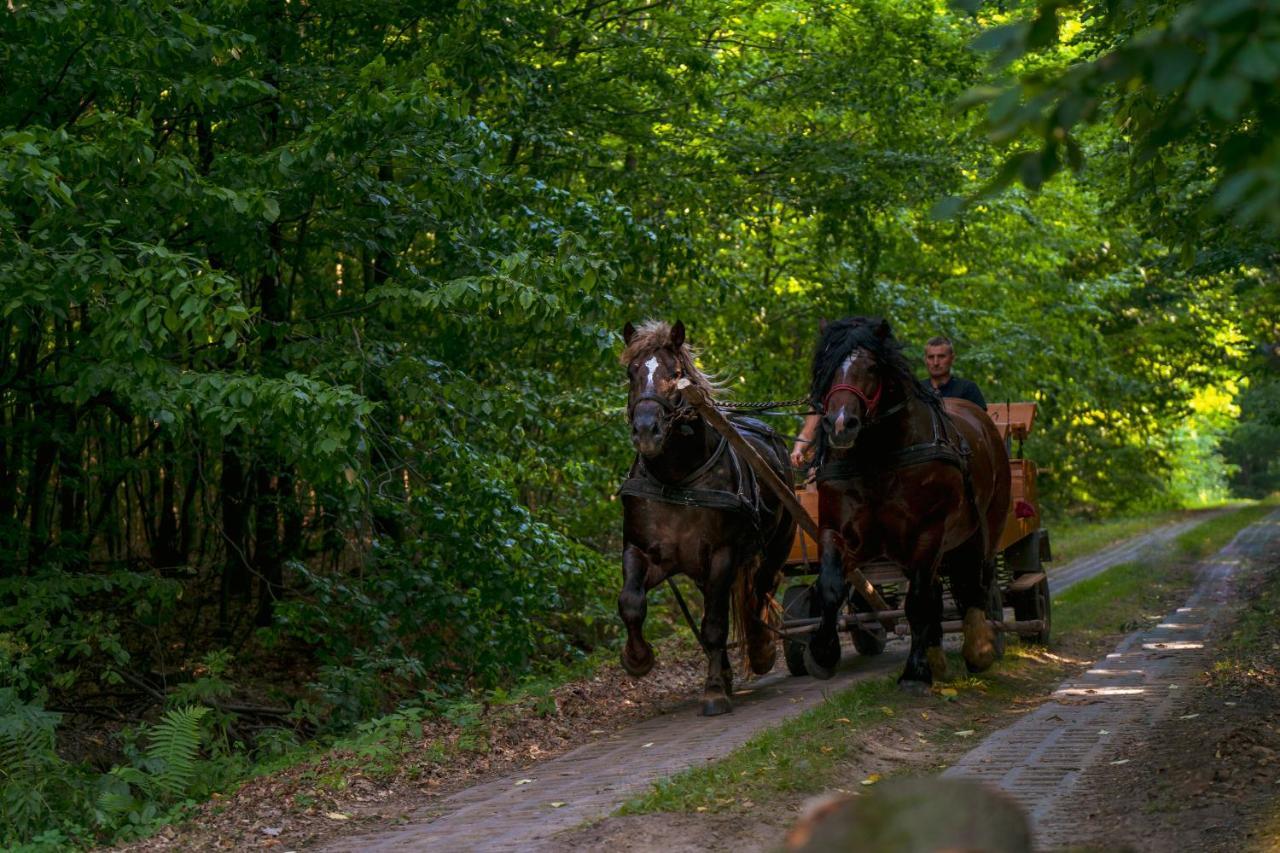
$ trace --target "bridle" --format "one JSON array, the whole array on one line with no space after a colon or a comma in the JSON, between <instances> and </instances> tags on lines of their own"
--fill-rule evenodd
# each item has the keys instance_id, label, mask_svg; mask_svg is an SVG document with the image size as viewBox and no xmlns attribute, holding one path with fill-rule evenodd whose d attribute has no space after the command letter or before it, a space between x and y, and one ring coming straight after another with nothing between
<instances>
[{"instance_id":1,"label":"bridle","mask_svg":"<svg viewBox=\"0 0 1280 853\"><path fill-rule=\"evenodd\" d=\"M860 399L864 405L867 422L871 423L875 418L875 411L880 400L883 389L883 381L877 385L875 392L869 396L862 390L850 384L844 383L838 383L830 388L824 398L822 408L825 413L831 396L840 391L846 391L850 392Z\"/></svg>"},{"instance_id":2,"label":"bridle","mask_svg":"<svg viewBox=\"0 0 1280 853\"><path fill-rule=\"evenodd\" d=\"M848 383L838 383L830 387L822 402L822 412L826 413L831 396L840 391L849 391L863 402L865 419L863 425L864 429L880 423L905 408L910 398L909 394L897 403L882 412L877 412L884 387L884 382L880 381L873 393L869 395L861 389ZM831 429L828 419L822 418L822 428L829 433Z\"/></svg>"}]
</instances>

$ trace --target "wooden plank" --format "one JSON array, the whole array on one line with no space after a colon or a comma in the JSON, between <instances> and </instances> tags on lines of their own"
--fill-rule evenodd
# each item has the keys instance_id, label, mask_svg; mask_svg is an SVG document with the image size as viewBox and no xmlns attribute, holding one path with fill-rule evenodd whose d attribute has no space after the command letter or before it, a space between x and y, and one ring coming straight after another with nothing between
<instances>
[{"instance_id":1,"label":"wooden plank","mask_svg":"<svg viewBox=\"0 0 1280 853\"><path fill-rule=\"evenodd\" d=\"M1031 589L1047 577L1044 572L1032 572L1017 576L1008 588L1008 592L1023 592Z\"/></svg>"},{"instance_id":2,"label":"wooden plank","mask_svg":"<svg viewBox=\"0 0 1280 853\"><path fill-rule=\"evenodd\" d=\"M816 566L819 559L819 549L817 544L804 529L798 527L786 563L803 565L807 562ZM796 496L808 515L817 522L818 517L818 495L815 484L796 489Z\"/></svg>"},{"instance_id":3,"label":"wooden plank","mask_svg":"<svg viewBox=\"0 0 1280 853\"><path fill-rule=\"evenodd\" d=\"M816 542L820 537L817 525L797 499L791 484L785 483L752 446L732 425L707 397L703 390L686 378L682 378L677 385L685 397L711 426L719 432L753 469L759 478L778 498L793 517ZM846 568L846 576L867 602L877 611L889 610L887 603L857 568Z\"/></svg>"},{"instance_id":4,"label":"wooden plank","mask_svg":"<svg viewBox=\"0 0 1280 853\"><path fill-rule=\"evenodd\" d=\"M1034 422L1037 409L1037 404L1033 402L1007 402L988 405L987 412L1000 431L1002 438L1011 437L1020 441L1025 439L1030 432Z\"/></svg>"},{"instance_id":5,"label":"wooden plank","mask_svg":"<svg viewBox=\"0 0 1280 853\"><path fill-rule=\"evenodd\" d=\"M1041 620L1011 621L1000 621L988 620L988 625L998 632L1015 633L1022 635L1034 635L1043 631L1045 623ZM962 633L964 628L964 621L943 621L942 626L943 633ZM894 633L900 636L909 636L911 632L909 625L899 624L894 627Z\"/></svg>"}]
</instances>

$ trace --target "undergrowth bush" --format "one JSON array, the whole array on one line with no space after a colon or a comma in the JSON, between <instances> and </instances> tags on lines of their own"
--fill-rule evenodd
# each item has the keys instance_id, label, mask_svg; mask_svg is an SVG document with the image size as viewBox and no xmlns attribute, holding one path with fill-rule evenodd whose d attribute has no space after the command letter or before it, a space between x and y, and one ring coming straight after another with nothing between
<instances>
[{"instance_id":1,"label":"undergrowth bush","mask_svg":"<svg viewBox=\"0 0 1280 853\"><path fill-rule=\"evenodd\" d=\"M409 535L374 539L364 571L358 576L328 574L300 566L295 570L305 583L299 595L280 606L278 634L313 645L320 665L312 685L314 712L330 729L344 729L429 685L434 689L485 688L520 677L539 668L578 660L617 630L608 603L614 582L612 561L536 520L502 485L477 475L473 481L429 489L402 511L396 526ZM468 505L445 511L449 495L468 494Z\"/></svg>"}]
</instances>

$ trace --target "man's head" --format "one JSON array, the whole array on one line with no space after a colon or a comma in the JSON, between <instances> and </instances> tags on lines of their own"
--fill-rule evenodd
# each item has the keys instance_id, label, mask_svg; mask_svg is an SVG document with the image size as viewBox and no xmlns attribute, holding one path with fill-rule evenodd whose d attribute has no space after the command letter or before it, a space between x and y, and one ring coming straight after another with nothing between
<instances>
[{"instance_id":1,"label":"man's head","mask_svg":"<svg viewBox=\"0 0 1280 853\"><path fill-rule=\"evenodd\" d=\"M927 343L925 349L925 363L931 380L938 384L943 384L950 378L951 370L954 359L954 350L951 342L947 337L938 336L930 339Z\"/></svg>"}]
</instances>

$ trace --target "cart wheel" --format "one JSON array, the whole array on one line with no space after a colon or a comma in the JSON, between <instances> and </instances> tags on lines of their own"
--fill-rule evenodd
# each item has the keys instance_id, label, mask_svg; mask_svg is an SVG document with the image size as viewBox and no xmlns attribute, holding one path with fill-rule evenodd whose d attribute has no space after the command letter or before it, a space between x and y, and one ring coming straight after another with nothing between
<instances>
[{"instance_id":1,"label":"cart wheel","mask_svg":"<svg viewBox=\"0 0 1280 853\"><path fill-rule=\"evenodd\" d=\"M812 607L811 587L803 585L794 585L784 590L783 603L783 624L792 619L809 618ZM802 676L808 674L804 661L804 652L806 643L787 637L784 641L784 655L789 673L794 676Z\"/></svg>"},{"instance_id":2,"label":"cart wheel","mask_svg":"<svg viewBox=\"0 0 1280 853\"><path fill-rule=\"evenodd\" d=\"M887 641L887 634L883 626L879 623L861 625L850 625L848 631L855 648L860 655L869 656L879 655L884 651ZM873 612L871 608L861 605L861 599L855 596L851 600L849 609L850 613L863 612Z\"/></svg>"},{"instance_id":3,"label":"cart wheel","mask_svg":"<svg viewBox=\"0 0 1280 853\"><path fill-rule=\"evenodd\" d=\"M1022 636L1022 642L1049 645L1051 633L1051 600L1047 578L1044 578L1035 586L1014 596L1013 603L1016 619L1020 621L1043 620L1044 627L1042 631Z\"/></svg>"},{"instance_id":4,"label":"cart wheel","mask_svg":"<svg viewBox=\"0 0 1280 853\"><path fill-rule=\"evenodd\" d=\"M990 620L1004 622L1004 614L1003 591L997 579L993 577L988 593L987 615ZM1006 636L1003 631L996 631L995 636L994 647L996 661L1004 658Z\"/></svg>"}]
</instances>

